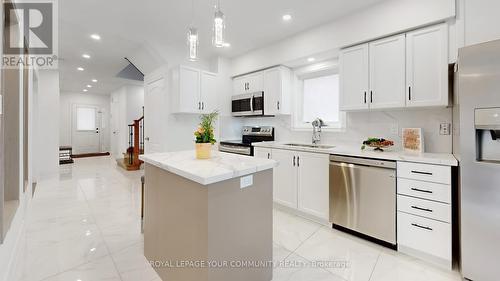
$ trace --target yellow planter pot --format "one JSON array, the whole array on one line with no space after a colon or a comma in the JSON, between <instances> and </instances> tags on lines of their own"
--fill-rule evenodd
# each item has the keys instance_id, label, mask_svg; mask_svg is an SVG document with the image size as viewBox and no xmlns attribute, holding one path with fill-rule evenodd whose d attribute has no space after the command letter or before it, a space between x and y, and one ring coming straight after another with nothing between
<instances>
[{"instance_id":1,"label":"yellow planter pot","mask_svg":"<svg viewBox=\"0 0 500 281\"><path fill-rule=\"evenodd\" d=\"M196 143L196 158L199 159L209 159L211 156L212 143Z\"/></svg>"}]
</instances>

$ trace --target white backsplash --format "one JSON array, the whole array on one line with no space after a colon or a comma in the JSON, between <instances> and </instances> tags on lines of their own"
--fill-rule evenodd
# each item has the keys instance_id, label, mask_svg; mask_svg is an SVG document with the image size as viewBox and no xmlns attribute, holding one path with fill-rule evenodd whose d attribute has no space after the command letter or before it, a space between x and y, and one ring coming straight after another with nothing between
<instances>
[{"instance_id":1,"label":"white backsplash","mask_svg":"<svg viewBox=\"0 0 500 281\"><path fill-rule=\"evenodd\" d=\"M401 136L402 128L422 128L424 133L424 138L425 152L442 153L452 153L452 135L440 135L439 131L440 123L452 123L452 108L438 108L436 109L417 109L394 111L383 111L357 112L347 113L347 128L341 132L331 132L323 131L322 136L322 143L344 144L361 144L363 140L369 137L379 137L389 139L394 141L395 145L394 149L401 149L402 145ZM257 125L266 126L275 126L276 141L283 142L300 142L311 143L312 131L301 131L291 130L291 116L280 116L278 117L256 118L247 118L243 119L243 125L253 126Z\"/></svg>"}]
</instances>

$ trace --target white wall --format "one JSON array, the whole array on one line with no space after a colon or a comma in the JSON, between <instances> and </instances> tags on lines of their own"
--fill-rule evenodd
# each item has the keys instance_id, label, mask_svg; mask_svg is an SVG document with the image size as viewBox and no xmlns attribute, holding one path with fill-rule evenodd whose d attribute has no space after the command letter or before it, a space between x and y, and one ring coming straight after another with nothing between
<instances>
[{"instance_id":1,"label":"white wall","mask_svg":"<svg viewBox=\"0 0 500 281\"><path fill-rule=\"evenodd\" d=\"M128 147L128 125L133 123L133 121L142 117L142 109L144 105L144 87L140 86L127 85L115 91L110 94L110 103L111 101L110 110L111 114L110 123L110 141L111 151L115 158L122 158Z\"/></svg>"},{"instance_id":2,"label":"white wall","mask_svg":"<svg viewBox=\"0 0 500 281\"><path fill-rule=\"evenodd\" d=\"M59 140L61 146L65 145L72 146L73 144L72 138L73 116L73 112L74 105L89 105L98 107L102 113L101 116L102 120L101 133L101 152L106 152L110 151L110 126L109 122L110 106L110 95L101 95L82 93L68 93L63 92L60 96L60 110L59 115L60 125L59 133L60 131Z\"/></svg>"},{"instance_id":3,"label":"white wall","mask_svg":"<svg viewBox=\"0 0 500 281\"><path fill-rule=\"evenodd\" d=\"M500 17L498 13L500 10L500 1L496 0L459 0L459 3L463 3L465 11L465 45L471 45L499 39L500 39Z\"/></svg>"},{"instance_id":4,"label":"white wall","mask_svg":"<svg viewBox=\"0 0 500 281\"><path fill-rule=\"evenodd\" d=\"M455 0L388 0L372 6L355 14L344 17L332 22L306 31L266 47L252 51L246 54L233 59L232 75L236 75L279 64L283 64L313 55L337 49L350 45L371 40L437 22L446 20L455 16ZM477 0L467 0L472 2ZM483 0L480 2L489 2Z\"/></svg>"},{"instance_id":5,"label":"white wall","mask_svg":"<svg viewBox=\"0 0 500 281\"><path fill-rule=\"evenodd\" d=\"M59 160L59 108L60 89L59 86L59 75L58 71L52 70L40 70L38 78L38 95L37 99L38 103L37 110L38 114L37 121L38 126L36 134L38 138L36 146L36 158L38 178L43 179L58 174Z\"/></svg>"}]
</instances>

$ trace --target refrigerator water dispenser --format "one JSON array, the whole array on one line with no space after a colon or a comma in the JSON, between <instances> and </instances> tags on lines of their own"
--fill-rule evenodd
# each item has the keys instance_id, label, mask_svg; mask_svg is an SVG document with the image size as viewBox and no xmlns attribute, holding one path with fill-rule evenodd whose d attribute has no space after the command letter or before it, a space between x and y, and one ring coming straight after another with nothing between
<instances>
[{"instance_id":1,"label":"refrigerator water dispenser","mask_svg":"<svg viewBox=\"0 0 500 281\"><path fill-rule=\"evenodd\" d=\"M484 162L491 162L500 164L500 107L498 108L485 108L475 109L475 119L476 141L476 145L477 161Z\"/></svg>"}]
</instances>

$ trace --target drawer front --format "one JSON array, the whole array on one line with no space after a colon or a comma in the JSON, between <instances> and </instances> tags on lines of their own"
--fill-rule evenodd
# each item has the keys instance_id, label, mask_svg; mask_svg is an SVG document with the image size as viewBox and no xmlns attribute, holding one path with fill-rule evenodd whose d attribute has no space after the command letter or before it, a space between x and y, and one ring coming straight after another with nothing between
<instances>
[{"instance_id":1,"label":"drawer front","mask_svg":"<svg viewBox=\"0 0 500 281\"><path fill-rule=\"evenodd\" d=\"M428 218L450 223L451 221L451 205L427 200L410 197L402 195L398 195L397 202L397 207L398 211L400 211Z\"/></svg>"},{"instance_id":2,"label":"drawer front","mask_svg":"<svg viewBox=\"0 0 500 281\"><path fill-rule=\"evenodd\" d=\"M398 222L397 231L398 237L398 244L410 248L426 253L451 261L452 255L451 224L424 218L400 212L397 213Z\"/></svg>"},{"instance_id":3,"label":"drawer front","mask_svg":"<svg viewBox=\"0 0 500 281\"><path fill-rule=\"evenodd\" d=\"M441 184L421 181L399 178L397 187L398 194L421 198L451 204L451 185Z\"/></svg>"},{"instance_id":4,"label":"drawer front","mask_svg":"<svg viewBox=\"0 0 500 281\"><path fill-rule=\"evenodd\" d=\"M397 167L398 177L402 178L419 180L438 183L447 184L451 184L451 167L447 166L432 165L426 164L413 163L405 162L398 162Z\"/></svg>"}]
</instances>

